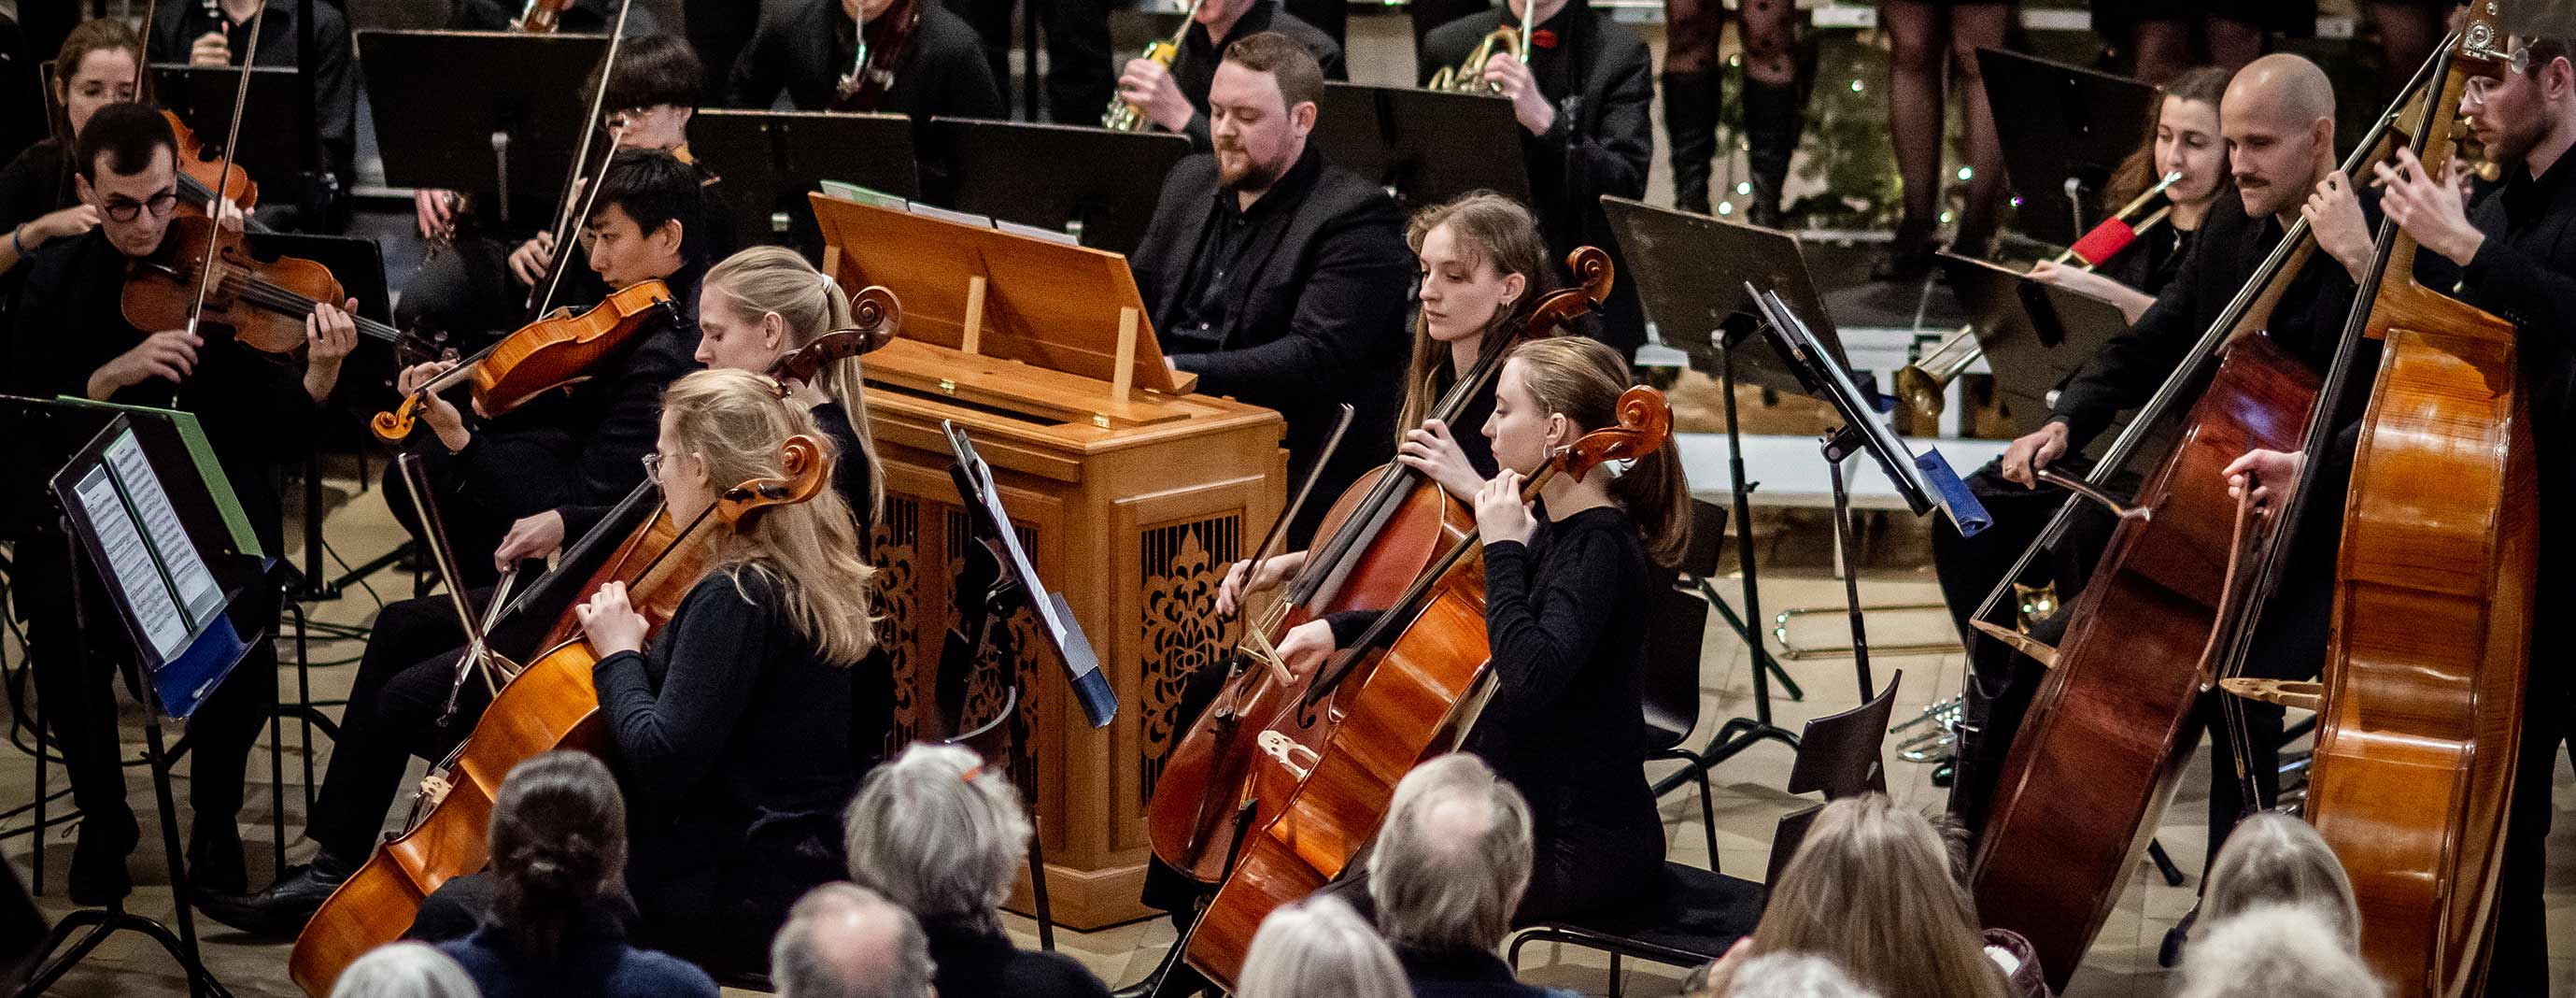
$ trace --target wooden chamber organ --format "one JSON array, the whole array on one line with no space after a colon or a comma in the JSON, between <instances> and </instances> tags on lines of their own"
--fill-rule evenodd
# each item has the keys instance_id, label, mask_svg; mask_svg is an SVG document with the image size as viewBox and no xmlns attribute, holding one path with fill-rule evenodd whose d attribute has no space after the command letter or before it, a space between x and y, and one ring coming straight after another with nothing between
<instances>
[{"instance_id":1,"label":"wooden chamber organ","mask_svg":"<svg viewBox=\"0 0 2576 998\"><path fill-rule=\"evenodd\" d=\"M970 224L815 194L812 200L826 240L824 267L846 289L882 284L900 297L905 318L898 340L866 357L868 421L885 469L886 506L875 528L874 553L882 572L880 638L889 645L897 691L893 745L948 736L937 677L945 633L957 618L951 593L970 540L941 423L961 426L992 469L1015 529L1045 584L1063 592L1119 698L1119 714L1107 728L1091 729L1025 606L996 628L991 650L1018 678L1024 751L1013 766L1044 845L1054 919L1085 930L1152 915L1137 899L1149 848L1142 816L1163 760L1184 728L1174 708L1185 679L1229 650L1231 623L1214 615L1213 598L1227 566L1257 544L1286 501L1282 417L1268 409L1191 393L1196 378L1170 372L1146 322L1140 295L1123 256ZM991 716L1007 698L1000 681L968 683L958 715L970 724ZM1012 906L1026 912L1024 882Z\"/></svg>"}]
</instances>

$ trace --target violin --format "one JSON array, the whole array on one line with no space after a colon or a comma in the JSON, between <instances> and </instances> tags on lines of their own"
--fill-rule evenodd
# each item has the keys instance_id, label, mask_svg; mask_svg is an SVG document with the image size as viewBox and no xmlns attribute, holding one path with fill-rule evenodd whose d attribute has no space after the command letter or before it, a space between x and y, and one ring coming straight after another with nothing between
<instances>
[{"instance_id":1,"label":"violin","mask_svg":"<svg viewBox=\"0 0 2576 998\"><path fill-rule=\"evenodd\" d=\"M1336 611L1390 607L1445 546L1472 532L1475 523L1464 497L1454 497L1404 464L1388 464L1360 477L1336 501L1316 533L1322 538L1282 600L1245 625L1244 639L1229 658L1229 674L1220 694L1174 745L1157 780L1147 814L1149 839L1159 859L1207 884L1221 880L1229 846L1245 819L1238 807L1246 799L1266 799L1249 787L1261 750L1245 721L1266 716L1305 691L1305 681L1288 681L1273 669L1251 667L1287 629ZM1569 255L1568 264L1583 283L1544 296L1519 327L1517 340L1562 335L1573 321L1607 298L1614 276L1607 253L1585 246ZM1489 347L1432 410L1431 417L1452 422L1499 373L1509 344ZM1263 561L1305 499L1304 492L1276 521L1252 560Z\"/></svg>"},{"instance_id":2,"label":"violin","mask_svg":"<svg viewBox=\"0 0 2576 998\"><path fill-rule=\"evenodd\" d=\"M893 0L892 4L874 19L861 26L852 67L837 82L830 110L838 112L873 112L881 109L923 15L923 0Z\"/></svg>"},{"instance_id":3,"label":"violin","mask_svg":"<svg viewBox=\"0 0 2576 998\"><path fill-rule=\"evenodd\" d=\"M202 216L173 217L158 254L130 262L121 297L121 312L129 323L140 330L188 329L191 316L232 328L236 340L267 353L288 353L306 344L306 320L322 302L337 306L347 300L343 286L327 268L312 260L282 255L265 259L252 255L241 232ZM416 338L389 325L360 316L352 316L360 334L389 343L408 356L426 349ZM203 259L193 255L197 247L211 245L213 252ZM197 310L200 284L203 288L202 312Z\"/></svg>"},{"instance_id":4,"label":"violin","mask_svg":"<svg viewBox=\"0 0 2576 998\"><path fill-rule=\"evenodd\" d=\"M312 995L328 994L341 973L363 953L399 937L416 918L420 904L446 880L479 870L489 861L487 827L495 796L509 769L535 754L567 748L602 754L608 743L591 674L598 659L568 607L540 655L523 667L503 666L514 677L501 687L467 739L442 762L438 775L425 780L406 831L382 844L356 873L327 899L300 933L290 959L290 978ZM633 606L648 620L648 633L657 633L713 562L713 531L701 529L712 520L737 533L748 529L762 509L804 502L828 486L832 462L828 445L810 436L796 435L781 446L785 477L751 479L723 491L716 502L681 527L673 525L666 506L588 581L587 594L609 581L627 581Z\"/></svg>"},{"instance_id":5,"label":"violin","mask_svg":"<svg viewBox=\"0 0 2576 998\"><path fill-rule=\"evenodd\" d=\"M259 187L243 168L224 157L210 154L200 138L176 113L164 109L162 114L172 129L175 143L182 209L192 214L202 214L218 196L247 211L257 206Z\"/></svg>"},{"instance_id":6,"label":"violin","mask_svg":"<svg viewBox=\"0 0 2576 998\"><path fill-rule=\"evenodd\" d=\"M1260 751L1249 786L1277 799L1258 802L1265 819L1241 839L1235 864L1178 947L1185 962L1231 990L1256 929L1269 912L1311 894L1339 876L1381 825L1398 782L1418 761L1447 750L1470 727L1493 686L1484 611L1485 590L1479 534L1471 525L1354 644L1315 671L1315 680L1253 729ZM1554 451L1523 488L1522 499L1531 502L1557 473L1582 480L1606 462L1634 460L1670 445L1671 413L1661 393L1640 385L1619 396L1616 425L1595 430Z\"/></svg>"},{"instance_id":7,"label":"violin","mask_svg":"<svg viewBox=\"0 0 2576 998\"><path fill-rule=\"evenodd\" d=\"M577 314L563 308L520 329L436 377L406 397L394 411L378 413L369 423L374 434L390 444L406 439L416 427L420 407L429 396L470 381L476 410L488 417L498 417L554 389L588 379L591 368L626 344L657 315L678 319L676 305L665 283L650 279L616 291L598 305Z\"/></svg>"},{"instance_id":8,"label":"violin","mask_svg":"<svg viewBox=\"0 0 2576 998\"><path fill-rule=\"evenodd\" d=\"M521 15L513 21L513 26L519 31L530 34L552 34L558 30L561 14L570 7L570 0L528 0Z\"/></svg>"}]
</instances>

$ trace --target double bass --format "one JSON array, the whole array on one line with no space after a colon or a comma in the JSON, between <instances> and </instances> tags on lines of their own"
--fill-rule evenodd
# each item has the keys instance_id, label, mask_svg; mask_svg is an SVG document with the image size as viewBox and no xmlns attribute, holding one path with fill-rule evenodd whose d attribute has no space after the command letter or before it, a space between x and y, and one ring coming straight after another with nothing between
<instances>
[{"instance_id":1,"label":"double bass","mask_svg":"<svg viewBox=\"0 0 2576 998\"><path fill-rule=\"evenodd\" d=\"M1452 749L1471 727L1493 689L1484 613L1485 591L1480 539L1472 527L1453 543L1362 636L1314 672L1314 680L1255 736L1263 782L1285 787L1282 803L1243 837L1235 865L1177 948L1183 960L1223 987L1236 983L1253 935L1271 911L1314 893L1339 876L1382 825L1398 782L1419 762ZM1559 472L1582 480L1606 462L1634 460L1670 444L1670 409L1660 392L1641 386L1628 389L1617 401L1617 425L1593 431L1554 451L1523 488L1528 502Z\"/></svg>"},{"instance_id":2,"label":"double bass","mask_svg":"<svg viewBox=\"0 0 2576 998\"><path fill-rule=\"evenodd\" d=\"M2337 265L2319 254L2305 219L2294 224L2097 465L2097 475L2129 465L2149 441L2174 432L2179 442L2146 476L2133 506L2146 515L2122 515L2056 649L2032 649L2054 658L2014 739L1971 870L1971 887L1984 925L2016 931L2032 941L2051 987L2062 991L2143 858L2160 814L2202 730L2197 706L2216 681L2205 657L2224 620L2238 512L2220 472L2248 450L2303 451L2320 393L2321 377L2263 331L2278 300L2303 267ZM2429 61L2342 166L2349 176L2390 154L2396 117L2436 76ZM2063 534L2086 490L2061 511L1986 603L1995 606L2035 556Z\"/></svg>"},{"instance_id":3,"label":"double bass","mask_svg":"<svg viewBox=\"0 0 2576 998\"><path fill-rule=\"evenodd\" d=\"M2359 429L2348 493L2305 495L2319 461L2309 460L2283 518L2293 523L2311 503L2341 502L2344 514L2332 599L2334 624L2319 684L2222 681L2229 690L2318 711L2303 814L2342 861L2360 908L2360 950L2376 975L2404 998L2471 995L2484 978L2522 729L2538 544L2537 467L2513 324L2425 286L2414 275L2418 246L2392 222L2382 223L2376 247L2377 270L2346 333L2384 341L2381 361ZM2457 151L2453 127L2469 77L2515 72L2485 5L2472 4L2464 31L2445 49L2444 85L2426 97L2416 147L2427 170L2438 171ZM2255 620L2286 558L2277 549L2255 565L2216 668L2223 677L2242 670Z\"/></svg>"},{"instance_id":4,"label":"double bass","mask_svg":"<svg viewBox=\"0 0 2576 998\"><path fill-rule=\"evenodd\" d=\"M1156 783L1147 814L1149 839L1158 859L1202 883L1222 881L1228 848L1242 827L1270 819L1284 796L1256 785L1263 749L1256 741L1282 711L1292 710L1310 684L1253 664L1266 654L1271 636L1333 612L1390 607L1445 548L1474 527L1463 497L1454 497L1407 466L1391 463L1363 475L1339 496L1316 532L1327 540L1316 546L1283 600L1244 625L1244 641L1228 659L1229 672L1215 700L1175 743ZM1614 275L1608 255L1586 246L1569 255L1567 263L1582 283L1542 297L1519 327L1518 339L1555 336L1607 297ZM1450 423L1498 376L1509 344L1495 342L1439 401L1430 416ZM1284 511L1253 556L1255 565L1268 556L1297 509Z\"/></svg>"}]
</instances>

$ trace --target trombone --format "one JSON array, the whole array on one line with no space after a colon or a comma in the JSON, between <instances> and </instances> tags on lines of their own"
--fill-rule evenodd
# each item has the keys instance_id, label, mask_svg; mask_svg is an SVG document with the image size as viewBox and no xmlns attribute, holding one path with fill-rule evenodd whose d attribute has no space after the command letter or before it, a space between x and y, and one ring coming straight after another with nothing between
<instances>
[{"instance_id":1,"label":"trombone","mask_svg":"<svg viewBox=\"0 0 2576 998\"><path fill-rule=\"evenodd\" d=\"M1946 406L1945 394L1947 385L1982 356L1982 346L1975 336L1973 326L1965 324L1946 337L1918 361L1899 370L1894 378L1898 393L1916 413L1926 417L1938 416ZM2172 204L2162 204L2132 227L2126 220L2181 179L2183 173L2174 170L2050 261L2059 265L2080 260L2079 269L2089 271L2127 247L2138 236L2167 220Z\"/></svg>"},{"instance_id":2,"label":"trombone","mask_svg":"<svg viewBox=\"0 0 2576 998\"><path fill-rule=\"evenodd\" d=\"M1531 50L1530 38L1533 25L1529 17L1530 7L1538 0L1524 0L1519 26L1500 24L1487 35L1459 66L1440 68L1426 85L1426 90L1486 94L1499 93L1499 87L1483 79L1484 67L1499 48L1524 65L1529 62Z\"/></svg>"},{"instance_id":3,"label":"trombone","mask_svg":"<svg viewBox=\"0 0 2576 998\"><path fill-rule=\"evenodd\" d=\"M1149 43L1139 57L1169 69L1185 40L1187 31L1193 22L1201 0L1194 0L1181 23L1170 38ZM1113 96L1102 118L1102 127L1113 131L1140 132L1145 130L1149 122L1142 109Z\"/></svg>"}]
</instances>

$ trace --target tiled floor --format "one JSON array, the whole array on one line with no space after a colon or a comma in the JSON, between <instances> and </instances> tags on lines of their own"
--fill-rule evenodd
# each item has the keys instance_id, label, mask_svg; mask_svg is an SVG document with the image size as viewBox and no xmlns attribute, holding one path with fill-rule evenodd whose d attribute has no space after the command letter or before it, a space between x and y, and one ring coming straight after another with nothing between
<instances>
[{"instance_id":1,"label":"tiled floor","mask_svg":"<svg viewBox=\"0 0 2576 998\"><path fill-rule=\"evenodd\" d=\"M2157 996L2167 987L2153 957L2162 934L2190 904L2203 849L2201 777L2194 773L2169 811L2159 835L2194 881L2173 889L2142 867L2069 992L2079 996ZM1792 757L1786 749L1766 744L1738 756L1714 772L1720 869L1754 878L1765 868L1772 827L1780 816L1812 801L1781 792ZM1794 607L1840 607L1841 587L1827 572L1819 520L1765 515L1757 519L1765 572L1762 596L1766 614ZM139 937L119 936L96 952L56 990L63 995L176 994L183 988L173 964ZM2576 817L2576 784L2561 761L2557 799L2562 818L2549 874L2556 982L2564 991L2576 975ZM1060 932L1057 944L1114 984L1135 979L1153 965L1172 940L1168 923L1153 920L1089 933ZM1752 712L1749 660L1744 644L1713 618L1704 658L1701 742L1727 718ZM235 994L294 995L285 975L286 945L256 943L216 930L205 937L206 962ZM1917 568L1923 545L1911 527L1899 521L1877 549L1881 566L1864 573L1863 598L1871 604L1926 602L1938 599L1928 574ZM1789 727L1857 704L1857 682L1848 660L1817 658L1787 664L1807 695L1803 701L1776 700L1775 717ZM1952 652L1873 658L1879 683L1902 673L1896 717L1905 720L1958 687L1961 658ZM328 522L331 543L340 555L356 560L386 550L397 536L378 492L339 502ZM1524 954L1527 980L1597 994L1607 992L1606 961L1591 953L1540 945ZM1696 864L1708 861L1696 803L1683 791L1663 801L1671 858ZM155 835L130 864L140 884L131 904L138 914L167 920L173 912ZM1905 805L1929 811L1939 809L1945 793L1929 784L1930 767L1898 761L1890 741L1890 790ZM255 787L243 819L256 880L266 880L273 799L264 785ZM1940 621L1927 615L1883 613L1870 617L1872 644L1883 649L1910 638L1939 637ZM71 850L69 828L57 827L44 837L48 894L41 903L50 918L69 910L60 893ZM1672 994L1682 971L1629 964L1625 992L1642 996ZM0 800L23 801L34 774L24 753L0 753ZM301 823L303 807L297 733L289 726L285 807L290 837ZM362 591L316 609L318 620L360 624L373 612L373 601ZM355 670L344 666L314 670L315 698L339 697ZM1838 638L1839 618L1821 615L1802 622L1792 636L1801 643ZM359 649L351 641L315 645L315 661L350 658ZM28 849L15 833L1 843L22 877L28 872ZM129 781L139 814L152 821L150 784L138 776ZM128 747L140 746L139 717L128 711ZM1012 918L1013 930L1034 945L1030 922ZM300 859L311 846L291 837L289 855ZM1732 599L1737 592L1730 580L1719 588Z\"/></svg>"}]
</instances>

